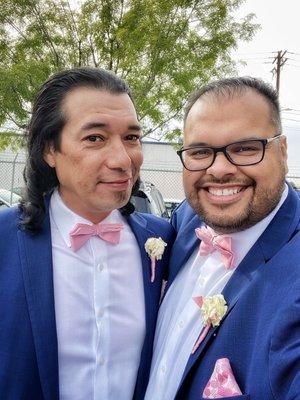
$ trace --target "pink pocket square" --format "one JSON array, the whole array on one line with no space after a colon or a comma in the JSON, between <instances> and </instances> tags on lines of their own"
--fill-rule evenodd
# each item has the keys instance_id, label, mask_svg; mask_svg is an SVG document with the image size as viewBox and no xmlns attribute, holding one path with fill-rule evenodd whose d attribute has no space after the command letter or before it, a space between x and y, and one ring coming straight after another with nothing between
<instances>
[{"instance_id":1,"label":"pink pocket square","mask_svg":"<svg viewBox=\"0 0 300 400\"><path fill-rule=\"evenodd\" d=\"M242 395L241 391L234 377L230 364L229 360L227 358L217 359L214 370L205 388L202 397L205 399L223 398L237 396Z\"/></svg>"}]
</instances>

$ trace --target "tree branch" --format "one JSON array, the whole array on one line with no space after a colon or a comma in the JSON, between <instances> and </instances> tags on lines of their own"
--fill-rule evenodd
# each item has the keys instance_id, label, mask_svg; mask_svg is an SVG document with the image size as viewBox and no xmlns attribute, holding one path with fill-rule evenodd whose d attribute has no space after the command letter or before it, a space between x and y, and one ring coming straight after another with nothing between
<instances>
[{"instance_id":1,"label":"tree branch","mask_svg":"<svg viewBox=\"0 0 300 400\"><path fill-rule=\"evenodd\" d=\"M6 18L5 17L5 22L19 34L21 38L25 41L27 41L27 38L23 33L10 19ZM38 53L34 52L33 54L38 61L43 61L43 57L41 57Z\"/></svg>"},{"instance_id":2,"label":"tree branch","mask_svg":"<svg viewBox=\"0 0 300 400\"><path fill-rule=\"evenodd\" d=\"M51 37L48 32L46 25L44 23L43 19L39 10L33 3L33 11L35 11L35 14L37 18L38 23L42 33L43 33L45 39L48 43L49 44L56 61L56 66L59 67L60 65L60 58L51 39Z\"/></svg>"},{"instance_id":3,"label":"tree branch","mask_svg":"<svg viewBox=\"0 0 300 400\"><path fill-rule=\"evenodd\" d=\"M97 69L99 65L99 64L96 58L95 50L93 44L91 35L89 35L88 38L89 43L92 54L94 65Z\"/></svg>"},{"instance_id":4,"label":"tree branch","mask_svg":"<svg viewBox=\"0 0 300 400\"><path fill-rule=\"evenodd\" d=\"M7 119L11 121L20 129L25 129L27 125L21 124L6 110L0 105L0 107L2 111L7 118Z\"/></svg>"}]
</instances>

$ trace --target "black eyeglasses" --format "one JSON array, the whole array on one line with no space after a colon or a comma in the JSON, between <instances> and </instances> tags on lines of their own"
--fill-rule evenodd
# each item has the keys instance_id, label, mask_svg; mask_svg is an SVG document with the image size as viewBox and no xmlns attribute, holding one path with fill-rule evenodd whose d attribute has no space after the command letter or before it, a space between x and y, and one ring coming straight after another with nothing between
<instances>
[{"instance_id":1,"label":"black eyeglasses","mask_svg":"<svg viewBox=\"0 0 300 400\"><path fill-rule=\"evenodd\" d=\"M231 143L222 147L215 147L195 146L182 149L176 152L179 156L184 167L185 168L190 171L199 171L207 169L214 163L217 153L222 152L228 160L228 161L237 166L248 166L260 163L264 159L266 145L276 139L280 138L281 134L279 134L271 138L265 139L254 139Z\"/></svg>"}]
</instances>

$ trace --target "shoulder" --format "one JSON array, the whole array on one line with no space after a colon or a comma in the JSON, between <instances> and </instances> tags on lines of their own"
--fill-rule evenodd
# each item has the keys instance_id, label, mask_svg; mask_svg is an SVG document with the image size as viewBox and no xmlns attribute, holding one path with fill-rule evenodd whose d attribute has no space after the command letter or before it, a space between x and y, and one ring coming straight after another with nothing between
<instances>
[{"instance_id":1,"label":"shoulder","mask_svg":"<svg viewBox=\"0 0 300 400\"><path fill-rule=\"evenodd\" d=\"M168 220L149 213L145 213L135 212L134 214L136 217L137 218L141 220L145 220L149 228L150 227L155 227L162 228L167 230L173 228Z\"/></svg>"},{"instance_id":2,"label":"shoulder","mask_svg":"<svg viewBox=\"0 0 300 400\"><path fill-rule=\"evenodd\" d=\"M292 272L297 275L300 280L300 224L299 222L294 233L290 240L286 242L286 244L282 247L278 253L274 258L279 265L284 266L285 274L289 271L289 275Z\"/></svg>"},{"instance_id":3,"label":"shoulder","mask_svg":"<svg viewBox=\"0 0 300 400\"><path fill-rule=\"evenodd\" d=\"M171 219L171 223L174 228L178 232L181 226L186 224L191 220L197 216L195 212L186 200L184 200L174 211Z\"/></svg>"},{"instance_id":4,"label":"shoulder","mask_svg":"<svg viewBox=\"0 0 300 400\"><path fill-rule=\"evenodd\" d=\"M146 213L135 212L129 216L129 220L130 224L138 224L142 228L152 231L154 234L168 239L174 235L174 229L168 220L161 217L156 216L152 214Z\"/></svg>"},{"instance_id":5,"label":"shoulder","mask_svg":"<svg viewBox=\"0 0 300 400\"><path fill-rule=\"evenodd\" d=\"M6 232L6 233L9 231L18 229L19 224L20 220L20 212L18 207L16 206L15 206L10 208L4 209L0 211L0 233L1 235Z\"/></svg>"}]
</instances>

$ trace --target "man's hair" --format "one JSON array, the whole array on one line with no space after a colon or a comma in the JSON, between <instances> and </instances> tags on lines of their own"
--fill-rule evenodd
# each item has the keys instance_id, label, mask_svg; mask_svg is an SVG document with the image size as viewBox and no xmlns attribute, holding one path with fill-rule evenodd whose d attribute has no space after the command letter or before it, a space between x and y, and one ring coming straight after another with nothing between
<instances>
[{"instance_id":1,"label":"man's hair","mask_svg":"<svg viewBox=\"0 0 300 400\"><path fill-rule=\"evenodd\" d=\"M69 92L80 87L94 88L115 94L119 94L126 93L133 102L131 92L125 82L112 73L101 69L82 67L61 71L51 76L42 86L37 94L33 105L32 114L26 133L27 147L28 155L24 175L26 186L20 207L22 212L22 226L27 229L33 232L40 229L45 215L45 210L44 197L60 184L56 174L55 168L52 168L45 162L44 157L45 150L51 146L56 150L60 151L60 145L61 133L66 122L66 117L62 110L63 102Z\"/></svg>"},{"instance_id":2,"label":"man's hair","mask_svg":"<svg viewBox=\"0 0 300 400\"><path fill-rule=\"evenodd\" d=\"M277 91L271 87L271 86L260 79L251 77L233 77L214 81L199 89L192 93L188 100L184 114L184 125L191 108L200 97L211 96L217 98L232 98L238 96L242 96L246 91L251 90L262 96L267 102L270 108L270 119L275 126L278 134L282 132L281 118L280 113L280 108Z\"/></svg>"}]
</instances>

